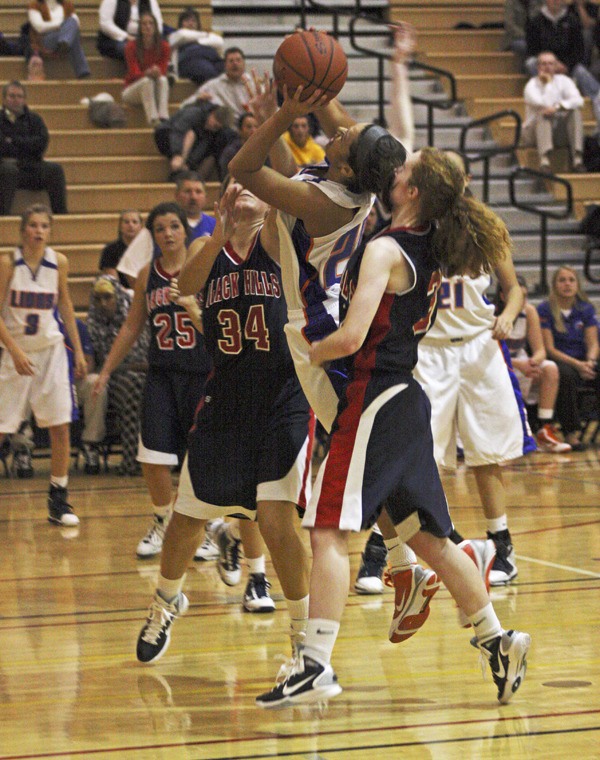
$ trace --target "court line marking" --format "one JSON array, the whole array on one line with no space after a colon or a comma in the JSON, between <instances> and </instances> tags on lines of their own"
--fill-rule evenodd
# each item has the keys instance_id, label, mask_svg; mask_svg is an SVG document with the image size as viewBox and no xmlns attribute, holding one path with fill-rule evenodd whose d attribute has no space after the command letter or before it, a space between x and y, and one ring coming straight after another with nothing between
<instances>
[{"instance_id":1,"label":"court line marking","mask_svg":"<svg viewBox=\"0 0 600 760\"><path fill-rule=\"evenodd\" d=\"M520 554L514 556L518 559L535 564L568 571L581 575L589 576L596 579L600 579L600 573L595 572L561 564L529 557Z\"/></svg>"}]
</instances>

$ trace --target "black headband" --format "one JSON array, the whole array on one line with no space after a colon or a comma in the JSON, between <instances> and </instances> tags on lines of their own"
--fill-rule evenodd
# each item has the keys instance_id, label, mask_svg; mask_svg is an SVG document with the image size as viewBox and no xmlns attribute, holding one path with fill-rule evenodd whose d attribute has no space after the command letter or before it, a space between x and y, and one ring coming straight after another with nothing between
<instances>
[{"instance_id":1,"label":"black headband","mask_svg":"<svg viewBox=\"0 0 600 760\"><path fill-rule=\"evenodd\" d=\"M356 159L358 165L362 164L364 161L368 161L369 154L380 138L391 135L388 130L378 125L370 125L364 129L362 133L359 135L357 148Z\"/></svg>"}]
</instances>

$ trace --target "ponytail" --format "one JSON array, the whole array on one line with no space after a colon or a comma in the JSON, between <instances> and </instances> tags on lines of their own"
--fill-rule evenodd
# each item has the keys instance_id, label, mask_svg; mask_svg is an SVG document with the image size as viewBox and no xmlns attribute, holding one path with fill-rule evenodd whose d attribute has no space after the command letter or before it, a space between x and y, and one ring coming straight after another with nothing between
<instances>
[{"instance_id":1,"label":"ponytail","mask_svg":"<svg viewBox=\"0 0 600 760\"><path fill-rule=\"evenodd\" d=\"M510 254L512 245L506 226L502 220L484 204L466 193L466 179L464 173L442 151L432 148L425 148L420 153L420 159L413 167L409 183L419 190L419 219L421 223L435 223L436 227L432 241L434 252L446 276L463 275L476 275L482 272L490 273Z\"/></svg>"}]
</instances>

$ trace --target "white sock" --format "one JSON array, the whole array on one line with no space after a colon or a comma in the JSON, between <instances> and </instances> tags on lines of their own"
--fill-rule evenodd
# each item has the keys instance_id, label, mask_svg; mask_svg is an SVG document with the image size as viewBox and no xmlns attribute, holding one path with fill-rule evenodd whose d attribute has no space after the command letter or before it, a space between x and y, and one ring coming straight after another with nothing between
<instances>
[{"instance_id":1,"label":"white sock","mask_svg":"<svg viewBox=\"0 0 600 760\"><path fill-rule=\"evenodd\" d=\"M260 557L254 558L246 558L246 564L249 570L249 574L265 574L265 556L261 555Z\"/></svg>"},{"instance_id":2,"label":"white sock","mask_svg":"<svg viewBox=\"0 0 600 760\"><path fill-rule=\"evenodd\" d=\"M157 586L157 592L166 602L170 603L177 597L181 590L185 579L185 573L181 578L172 580L160 575Z\"/></svg>"},{"instance_id":3,"label":"white sock","mask_svg":"<svg viewBox=\"0 0 600 760\"><path fill-rule=\"evenodd\" d=\"M153 511L156 516L164 520L164 518L168 516L171 508L171 502L165 506L161 506L153 505Z\"/></svg>"},{"instance_id":4,"label":"white sock","mask_svg":"<svg viewBox=\"0 0 600 760\"><path fill-rule=\"evenodd\" d=\"M416 564L417 560L416 556L410 547L398 538L384 540L385 545L388 550L388 562L392 573L405 569L412 565Z\"/></svg>"},{"instance_id":5,"label":"white sock","mask_svg":"<svg viewBox=\"0 0 600 760\"><path fill-rule=\"evenodd\" d=\"M68 475L61 477L50 475L50 485L56 487L67 488L68 484Z\"/></svg>"},{"instance_id":6,"label":"white sock","mask_svg":"<svg viewBox=\"0 0 600 760\"><path fill-rule=\"evenodd\" d=\"M298 600L294 600L286 599L286 601L290 618L290 625L292 637L293 639L295 634L304 634L306 631L308 619L309 601L309 596L308 595Z\"/></svg>"},{"instance_id":7,"label":"white sock","mask_svg":"<svg viewBox=\"0 0 600 760\"><path fill-rule=\"evenodd\" d=\"M382 535L381 531L376 522L372 527L371 531L374 533L378 535Z\"/></svg>"},{"instance_id":8,"label":"white sock","mask_svg":"<svg viewBox=\"0 0 600 760\"><path fill-rule=\"evenodd\" d=\"M507 516L505 514L500 517L488 519L487 522L487 528L489 532L493 534L504 530L508 530Z\"/></svg>"},{"instance_id":9,"label":"white sock","mask_svg":"<svg viewBox=\"0 0 600 760\"><path fill-rule=\"evenodd\" d=\"M304 654L317 660L329 664L331 656L340 627L340 623L332 620L316 618L308 618L306 637L303 650Z\"/></svg>"},{"instance_id":10,"label":"white sock","mask_svg":"<svg viewBox=\"0 0 600 760\"><path fill-rule=\"evenodd\" d=\"M479 642L486 641L494 638L502 634L502 628L493 607L490 601L486 606L472 616L469 616L469 620L473 626L473 630Z\"/></svg>"},{"instance_id":11,"label":"white sock","mask_svg":"<svg viewBox=\"0 0 600 760\"><path fill-rule=\"evenodd\" d=\"M552 420L554 412L553 409L538 408L537 418L541 421L548 422Z\"/></svg>"},{"instance_id":12,"label":"white sock","mask_svg":"<svg viewBox=\"0 0 600 760\"><path fill-rule=\"evenodd\" d=\"M241 538L239 528L239 523L237 519L232 522L225 523L229 532L230 536L236 540L240 540Z\"/></svg>"}]
</instances>

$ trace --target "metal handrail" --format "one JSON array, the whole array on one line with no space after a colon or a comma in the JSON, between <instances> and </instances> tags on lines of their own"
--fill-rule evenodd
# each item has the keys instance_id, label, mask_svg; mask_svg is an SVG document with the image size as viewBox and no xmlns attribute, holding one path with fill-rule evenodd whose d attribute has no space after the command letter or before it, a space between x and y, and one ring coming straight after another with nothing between
<instances>
[{"instance_id":1,"label":"metal handrail","mask_svg":"<svg viewBox=\"0 0 600 760\"><path fill-rule=\"evenodd\" d=\"M350 42L353 49L377 59L378 65L378 109L379 113L378 120L380 124L385 125L384 105L385 101L384 90L384 62L390 57L389 52L383 52L366 46L357 41L358 34L355 28L360 21L383 25L381 20L368 13L362 12L353 16L349 22ZM409 68L418 68L448 80L450 89L450 97L443 100L430 100L416 96L411 96L412 103L426 105L428 114L427 123L429 145L434 145L434 125L433 112L435 108L446 110L454 106L457 102L457 89L456 80L452 73L446 70L413 60L409 64Z\"/></svg>"},{"instance_id":2,"label":"metal handrail","mask_svg":"<svg viewBox=\"0 0 600 760\"><path fill-rule=\"evenodd\" d=\"M516 155L516 150L519 144L521 132L522 120L520 116L515 110L507 109L470 122L461 128L459 147L460 152L469 155L470 163L483 161L483 200L486 204L489 200L490 162L493 157L504 154ZM512 118L515 122L512 143L504 145L492 144L476 151L470 150L467 145L467 138L470 130L484 126L488 126L494 122L508 117Z\"/></svg>"},{"instance_id":3,"label":"metal handrail","mask_svg":"<svg viewBox=\"0 0 600 760\"><path fill-rule=\"evenodd\" d=\"M585 250L585 255L583 268L586 279L590 282L596 284L600 284L600 278L593 275L591 270L592 264L592 256L594 251L600 251L600 239L596 237L588 237L588 238Z\"/></svg>"},{"instance_id":4,"label":"metal handrail","mask_svg":"<svg viewBox=\"0 0 600 760\"><path fill-rule=\"evenodd\" d=\"M509 176L509 192L511 204L516 208L540 216L540 280L533 292L534 295L546 295L549 291L547 276L547 231L548 219L565 219L573 213L573 194L570 182L560 177L525 167L518 166ZM515 191L516 180L525 177L532 177L562 185L566 192L566 206L561 210L543 208L532 202L522 202L517 199Z\"/></svg>"}]
</instances>

